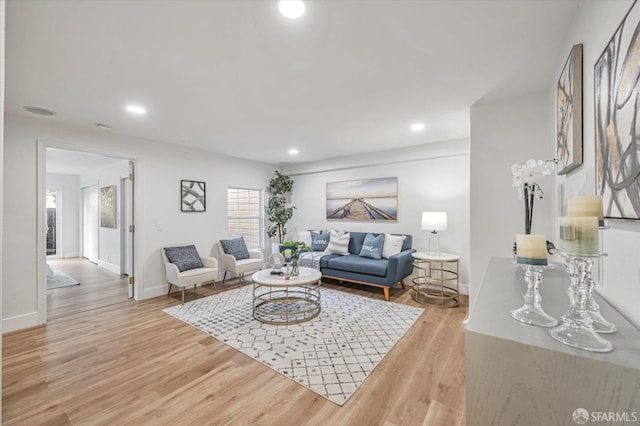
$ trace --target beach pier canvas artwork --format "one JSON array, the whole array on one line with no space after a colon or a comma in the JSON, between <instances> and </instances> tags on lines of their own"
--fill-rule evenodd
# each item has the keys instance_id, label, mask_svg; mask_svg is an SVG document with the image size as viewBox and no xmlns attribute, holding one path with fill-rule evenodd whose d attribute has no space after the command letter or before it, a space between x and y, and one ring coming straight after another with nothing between
<instances>
[{"instance_id":1,"label":"beach pier canvas artwork","mask_svg":"<svg viewBox=\"0 0 640 426\"><path fill-rule=\"evenodd\" d=\"M326 219L333 220L375 221L380 220L397 221L398 202L397 195L398 190L397 177L386 178L368 179L326 183Z\"/></svg>"}]
</instances>

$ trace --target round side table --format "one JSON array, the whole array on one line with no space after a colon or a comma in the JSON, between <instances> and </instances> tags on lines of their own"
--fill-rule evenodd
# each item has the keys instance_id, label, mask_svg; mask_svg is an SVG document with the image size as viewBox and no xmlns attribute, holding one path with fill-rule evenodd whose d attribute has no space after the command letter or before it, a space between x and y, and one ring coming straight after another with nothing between
<instances>
[{"instance_id":1,"label":"round side table","mask_svg":"<svg viewBox=\"0 0 640 426\"><path fill-rule=\"evenodd\" d=\"M453 254L443 253L413 252L412 257L414 258L413 267L417 272L417 276L412 279L413 285L412 289L415 293L414 298L418 303L443 308L459 307L459 256Z\"/></svg>"}]
</instances>

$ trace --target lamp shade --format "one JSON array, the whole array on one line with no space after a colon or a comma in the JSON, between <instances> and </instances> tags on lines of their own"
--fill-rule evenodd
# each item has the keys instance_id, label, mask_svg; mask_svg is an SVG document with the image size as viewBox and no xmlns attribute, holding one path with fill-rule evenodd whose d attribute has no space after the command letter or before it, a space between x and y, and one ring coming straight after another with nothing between
<instances>
[{"instance_id":1,"label":"lamp shade","mask_svg":"<svg viewBox=\"0 0 640 426\"><path fill-rule=\"evenodd\" d=\"M437 231L442 231L447 230L447 212L422 212L422 221L421 228L422 230Z\"/></svg>"}]
</instances>

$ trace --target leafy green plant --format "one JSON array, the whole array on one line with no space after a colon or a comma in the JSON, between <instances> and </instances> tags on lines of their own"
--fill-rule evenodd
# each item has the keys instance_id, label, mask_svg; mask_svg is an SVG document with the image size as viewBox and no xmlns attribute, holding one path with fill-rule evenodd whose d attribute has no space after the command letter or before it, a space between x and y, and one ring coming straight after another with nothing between
<instances>
[{"instance_id":1,"label":"leafy green plant","mask_svg":"<svg viewBox=\"0 0 640 426\"><path fill-rule=\"evenodd\" d=\"M267 229L267 235L271 238L278 236L278 242L283 243L287 232L286 225L293 215L295 207L287 205L287 196L293 191L294 181L288 176L283 174L276 170L268 185L267 190L269 197L266 210L268 220L270 224Z\"/></svg>"},{"instance_id":2,"label":"leafy green plant","mask_svg":"<svg viewBox=\"0 0 640 426\"><path fill-rule=\"evenodd\" d=\"M292 242L285 242L280 244L282 248L281 253L284 257L284 250L289 249L291 250L291 257L294 259L298 259L300 252L311 251L310 247L303 242L294 241Z\"/></svg>"}]
</instances>

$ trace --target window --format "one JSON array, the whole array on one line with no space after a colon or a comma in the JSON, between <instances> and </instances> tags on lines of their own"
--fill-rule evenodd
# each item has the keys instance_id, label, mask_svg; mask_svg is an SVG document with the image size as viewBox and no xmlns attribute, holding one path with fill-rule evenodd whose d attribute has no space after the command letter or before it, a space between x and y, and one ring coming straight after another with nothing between
<instances>
[{"instance_id":1,"label":"window","mask_svg":"<svg viewBox=\"0 0 640 426\"><path fill-rule=\"evenodd\" d=\"M262 225L261 191L252 189L228 188L228 232L231 237L243 236L248 247L260 247L261 243Z\"/></svg>"}]
</instances>

